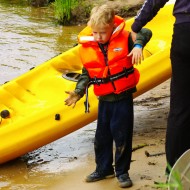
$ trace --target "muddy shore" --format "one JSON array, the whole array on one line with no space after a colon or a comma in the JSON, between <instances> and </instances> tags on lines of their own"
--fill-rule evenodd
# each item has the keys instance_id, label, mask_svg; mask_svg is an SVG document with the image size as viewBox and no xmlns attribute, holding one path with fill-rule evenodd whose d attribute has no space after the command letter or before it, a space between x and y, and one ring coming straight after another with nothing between
<instances>
[{"instance_id":1,"label":"muddy shore","mask_svg":"<svg viewBox=\"0 0 190 190\"><path fill-rule=\"evenodd\" d=\"M166 163L165 152L165 136L167 119L169 108L169 92L170 80L169 80L140 96L134 100L135 110L135 123L133 143L133 152L130 173L131 178L134 184L130 189L133 190L141 190L164 189L155 184L160 183L165 183L166 179L165 172ZM64 175L60 176L60 179L53 184L50 189L63 189L100 190L119 190L118 184L116 179L110 179L101 181L94 183L89 184L84 182L85 176L92 172L95 168L93 147L93 141L96 124L95 122L86 128L81 129L81 135L85 136L85 140L86 149L89 151L81 157L74 161L79 162L75 167L67 171ZM75 153L75 149L73 146L74 151ZM149 153L149 156L146 154Z\"/></svg>"}]
</instances>

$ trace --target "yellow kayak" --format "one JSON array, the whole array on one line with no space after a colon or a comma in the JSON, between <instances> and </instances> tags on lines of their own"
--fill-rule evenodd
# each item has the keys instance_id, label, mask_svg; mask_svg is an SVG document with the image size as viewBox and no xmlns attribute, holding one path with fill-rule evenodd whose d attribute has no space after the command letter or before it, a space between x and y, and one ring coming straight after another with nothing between
<instances>
[{"instance_id":1,"label":"yellow kayak","mask_svg":"<svg viewBox=\"0 0 190 190\"><path fill-rule=\"evenodd\" d=\"M43 63L35 68L12 80L0 86L0 164L4 163L27 153L58 139L88 124L97 119L97 110L98 102L96 97L93 92L93 87L89 88L90 113L85 113L84 103L85 99L84 98L78 102L74 109L64 105L64 101L67 97L66 90L72 90L75 88L76 82L81 72L82 64L79 56L79 45L50 60ZM153 37L144 49L144 61L137 67L141 74L140 82L137 87L138 92L134 94L134 98L140 95L168 79L171 75L170 60L170 47L173 30L174 17L172 15L173 5L166 5L159 13L146 27L151 29L153 33ZM129 31L133 20L134 19L131 19L125 22Z\"/></svg>"}]
</instances>

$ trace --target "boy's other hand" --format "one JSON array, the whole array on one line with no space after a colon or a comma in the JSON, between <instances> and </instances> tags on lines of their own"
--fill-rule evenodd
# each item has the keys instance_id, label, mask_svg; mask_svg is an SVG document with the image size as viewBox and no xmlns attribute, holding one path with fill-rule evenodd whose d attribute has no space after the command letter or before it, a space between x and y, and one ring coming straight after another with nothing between
<instances>
[{"instance_id":1,"label":"boy's other hand","mask_svg":"<svg viewBox=\"0 0 190 190\"><path fill-rule=\"evenodd\" d=\"M76 103L80 98L80 95L77 94L73 91L65 91L65 93L69 94L69 96L66 100L65 98L65 105L69 106L73 105L73 109L75 107Z\"/></svg>"},{"instance_id":2,"label":"boy's other hand","mask_svg":"<svg viewBox=\"0 0 190 190\"><path fill-rule=\"evenodd\" d=\"M136 47L134 47L130 53L129 52L128 57L132 56L132 64L136 64L136 65L140 64L143 59L144 59L142 51L142 48Z\"/></svg>"}]
</instances>

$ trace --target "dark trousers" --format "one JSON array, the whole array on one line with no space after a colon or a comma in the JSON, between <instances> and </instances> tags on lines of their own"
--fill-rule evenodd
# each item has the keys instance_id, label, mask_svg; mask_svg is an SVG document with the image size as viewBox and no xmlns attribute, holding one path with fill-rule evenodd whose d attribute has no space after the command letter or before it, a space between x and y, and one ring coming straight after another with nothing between
<instances>
[{"instance_id":1,"label":"dark trousers","mask_svg":"<svg viewBox=\"0 0 190 190\"><path fill-rule=\"evenodd\" d=\"M129 97L115 102L99 101L97 129L96 130L94 146L95 150L96 170L105 174L110 172L114 170L113 167L113 141L115 141L116 150L115 151L115 167L116 177L122 174L127 173L130 168L131 157L132 151L132 145L133 123L134 118L133 111L133 98L130 94Z\"/></svg>"},{"instance_id":2,"label":"dark trousers","mask_svg":"<svg viewBox=\"0 0 190 190\"><path fill-rule=\"evenodd\" d=\"M190 23L184 23L182 24L178 24L174 26L174 32L171 49L172 78L171 79L171 92L170 107L170 111L168 119L168 123L166 135L166 155L167 161L171 167L173 166L179 157L188 149L190 149L190 88L190 30Z\"/></svg>"}]
</instances>

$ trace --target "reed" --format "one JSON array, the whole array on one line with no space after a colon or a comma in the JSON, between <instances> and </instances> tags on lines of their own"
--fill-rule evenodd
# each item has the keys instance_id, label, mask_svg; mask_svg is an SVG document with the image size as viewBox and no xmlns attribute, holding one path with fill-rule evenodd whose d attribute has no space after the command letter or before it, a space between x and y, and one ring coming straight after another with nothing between
<instances>
[{"instance_id":1,"label":"reed","mask_svg":"<svg viewBox=\"0 0 190 190\"><path fill-rule=\"evenodd\" d=\"M175 171L171 174L173 175L171 176L173 180L172 182L161 183L157 183L156 187L159 188L163 189L164 190L164 189L175 190L184 190L183 187L181 179L181 174L179 172ZM168 167L170 171L170 173L172 169L170 165L168 163Z\"/></svg>"},{"instance_id":2,"label":"reed","mask_svg":"<svg viewBox=\"0 0 190 190\"><path fill-rule=\"evenodd\" d=\"M72 8L76 6L77 3L78 5L78 0L55 0L54 4L55 12L55 17L59 23L64 24L69 24L70 22L71 16L71 12Z\"/></svg>"}]
</instances>

